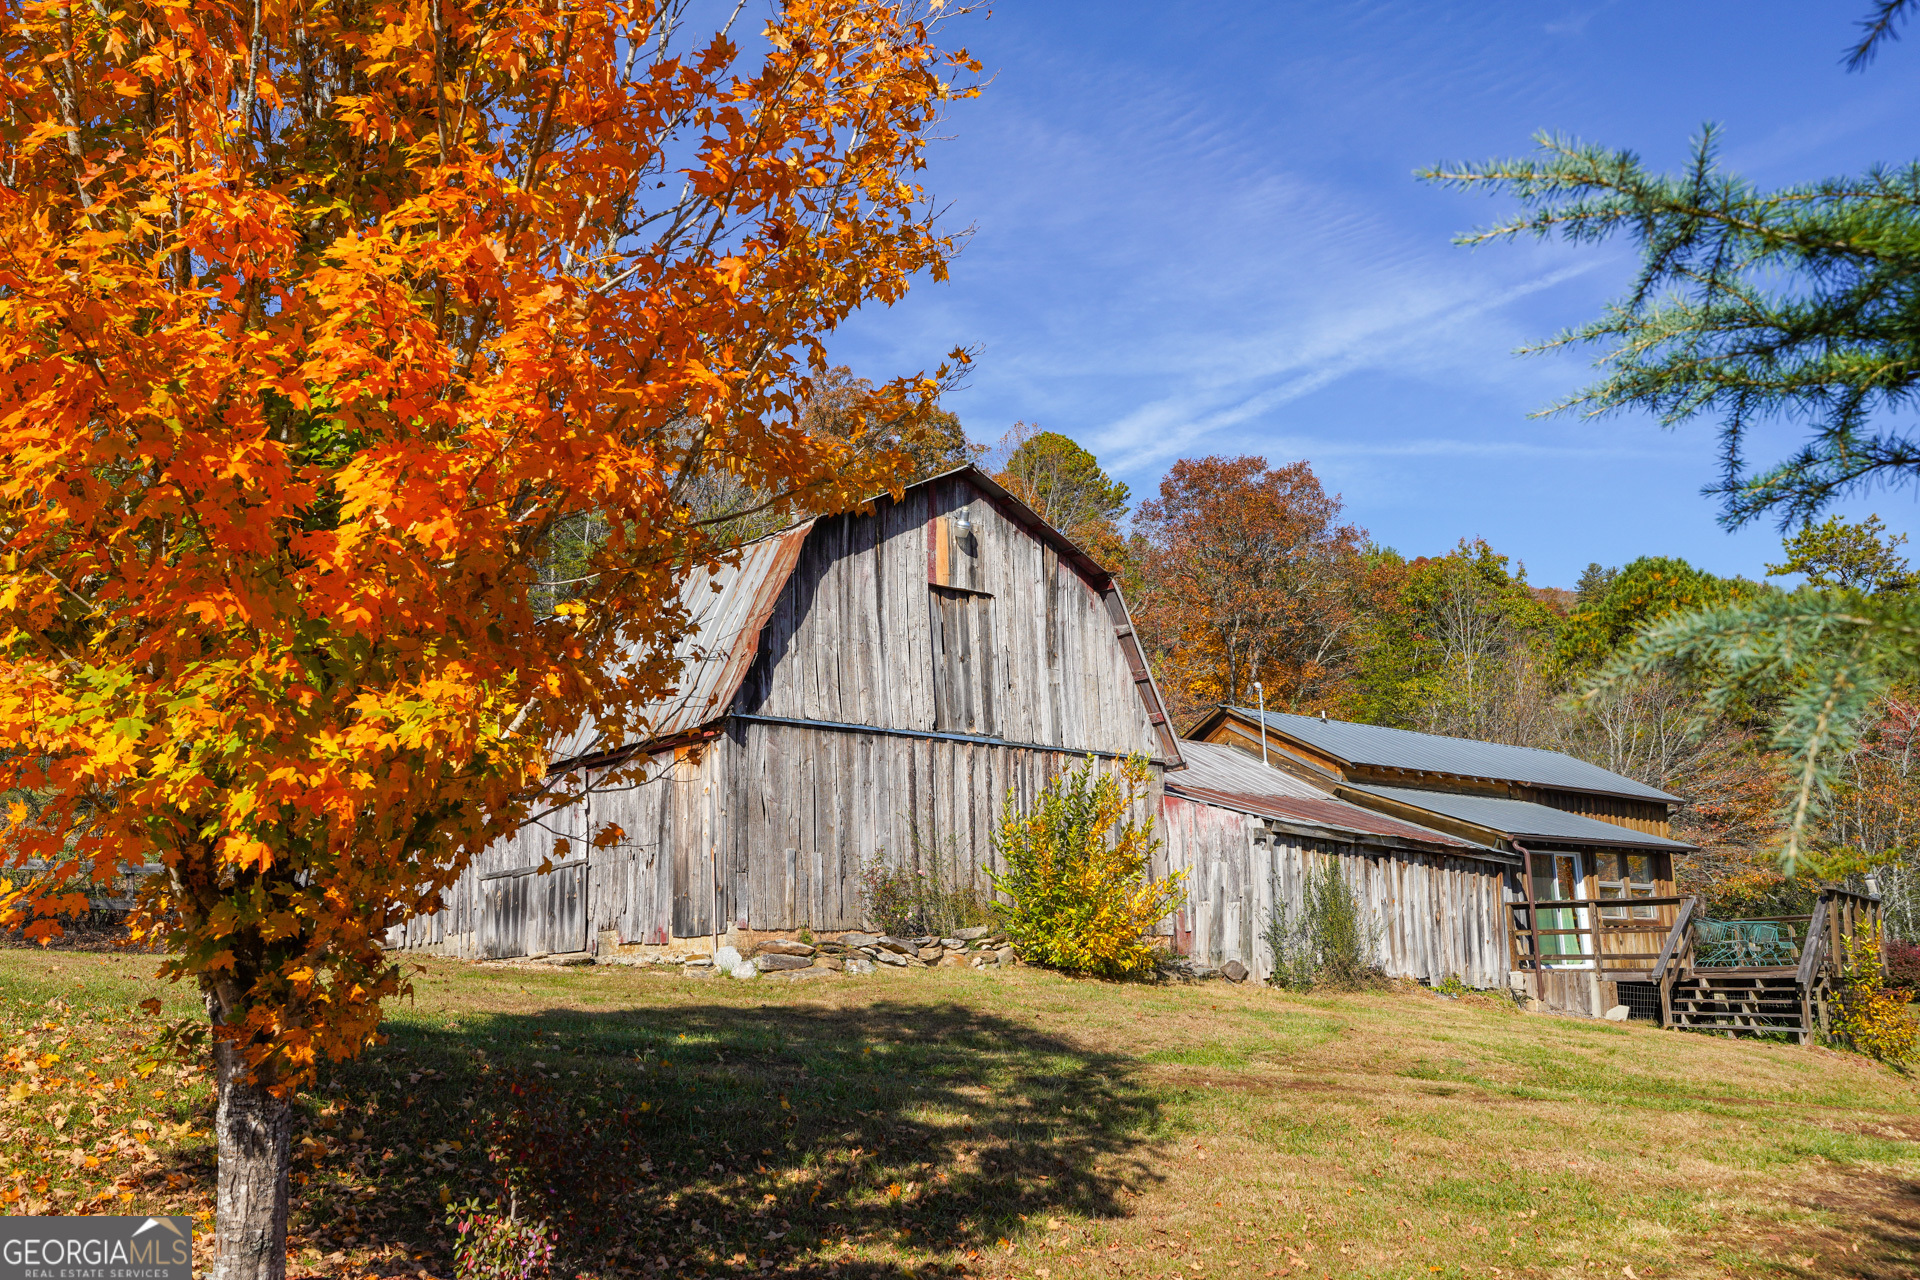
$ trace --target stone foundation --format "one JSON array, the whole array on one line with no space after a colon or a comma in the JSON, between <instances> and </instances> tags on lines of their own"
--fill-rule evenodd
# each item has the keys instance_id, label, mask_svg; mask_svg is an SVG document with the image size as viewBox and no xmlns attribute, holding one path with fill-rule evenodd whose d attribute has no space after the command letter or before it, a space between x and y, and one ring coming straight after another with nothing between
<instances>
[{"instance_id":1,"label":"stone foundation","mask_svg":"<svg viewBox=\"0 0 1920 1280\"><path fill-rule=\"evenodd\" d=\"M504 964L663 966L690 978L782 976L790 979L823 976L836 972L867 975L879 968L1001 967L1015 963L1015 953L1002 934L988 926L960 930L951 935L904 938L853 931L809 940L778 934L744 935L736 930L722 936L723 943L716 952L708 939L679 939L667 945L621 944L612 933L600 934L598 952L557 953L481 963Z\"/></svg>"}]
</instances>

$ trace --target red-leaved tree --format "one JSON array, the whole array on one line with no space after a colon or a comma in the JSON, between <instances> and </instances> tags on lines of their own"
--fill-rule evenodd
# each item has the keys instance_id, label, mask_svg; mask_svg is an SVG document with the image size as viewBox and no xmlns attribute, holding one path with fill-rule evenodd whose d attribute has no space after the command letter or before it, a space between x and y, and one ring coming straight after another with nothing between
<instances>
[{"instance_id":1,"label":"red-leaved tree","mask_svg":"<svg viewBox=\"0 0 1920 1280\"><path fill-rule=\"evenodd\" d=\"M1305 461L1274 468L1258 457L1179 460L1170 468L1155 499L1141 504L1134 521L1142 542L1145 595L1138 614L1177 717L1185 720L1215 703L1254 703L1253 682L1262 682L1269 707L1299 712L1339 708L1354 661L1364 531L1339 522L1341 500L1327 494Z\"/></svg>"}]
</instances>

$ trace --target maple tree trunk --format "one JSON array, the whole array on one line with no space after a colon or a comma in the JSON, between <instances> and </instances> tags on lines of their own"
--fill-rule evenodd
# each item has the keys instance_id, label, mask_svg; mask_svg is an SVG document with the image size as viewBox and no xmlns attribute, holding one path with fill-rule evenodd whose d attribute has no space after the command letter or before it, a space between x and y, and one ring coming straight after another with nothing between
<instances>
[{"instance_id":1,"label":"maple tree trunk","mask_svg":"<svg viewBox=\"0 0 1920 1280\"><path fill-rule=\"evenodd\" d=\"M244 1058L234 1045L217 1039L214 1044L218 1097L215 1127L217 1139L216 1261L212 1280L284 1280L286 1235L289 1209L289 1179L292 1109L290 1100L274 1096L264 1085L248 1079Z\"/></svg>"}]
</instances>

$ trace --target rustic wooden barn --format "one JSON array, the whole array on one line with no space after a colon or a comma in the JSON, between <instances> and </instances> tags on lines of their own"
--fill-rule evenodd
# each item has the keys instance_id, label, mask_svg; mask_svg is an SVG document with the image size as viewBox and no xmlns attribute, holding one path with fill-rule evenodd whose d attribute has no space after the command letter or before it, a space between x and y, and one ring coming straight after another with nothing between
<instances>
[{"instance_id":1,"label":"rustic wooden barn","mask_svg":"<svg viewBox=\"0 0 1920 1280\"><path fill-rule=\"evenodd\" d=\"M1661 960L1682 917L1683 899L1675 894L1674 859L1693 850L1670 834L1670 814L1681 798L1559 752L1236 707L1219 707L1194 726L1190 736L1267 757L1277 769L1354 806L1511 855L1501 929L1510 983L1555 1009L1596 1016L1625 1001L1647 1016L1655 1016Z\"/></svg>"},{"instance_id":2,"label":"rustic wooden barn","mask_svg":"<svg viewBox=\"0 0 1920 1280\"><path fill-rule=\"evenodd\" d=\"M686 641L677 696L649 712L647 740L617 744L581 737L564 745L554 771L581 779L585 802L484 851L451 892L444 911L409 925L404 943L475 956L509 956L756 930L846 930L863 925L862 869L880 859L972 878L995 864L991 837L1009 792L1023 802L1066 767L1145 752L1158 774L1181 759L1113 577L983 473L965 467L877 501L871 511L816 519L751 544L735 563L690 574L682 591L699 624ZM613 824L623 838L589 852L588 833ZM563 837L573 852L540 875ZM645 781L615 781L644 764Z\"/></svg>"},{"instance_id":3,"label":"rustic wooden barn","mask_svg":"<svg viewBox=\"0 0 1920 1280\"><path fill-rule=\"evenodd\" d=\"M1264 935L1278 903L1298 917L1306 875L1318 867L1335 867L1353 891L1379 941L1375 960L1389 975L1437 983L1451 976L1476 987L1506 986L1508 969L1504 900L1505 879L1520 865L1518 857L1460 837L1408 823L1335 799L1329 792L1229 746L1182 740L1183 768L1166 776L1161 828L1166 869L1187 872L1188 902L1172 923L1174 949L1197 961L1219 967L1237 959L1259 981L1271 976L1274 964Z\"/></svg>"}]
</instances>

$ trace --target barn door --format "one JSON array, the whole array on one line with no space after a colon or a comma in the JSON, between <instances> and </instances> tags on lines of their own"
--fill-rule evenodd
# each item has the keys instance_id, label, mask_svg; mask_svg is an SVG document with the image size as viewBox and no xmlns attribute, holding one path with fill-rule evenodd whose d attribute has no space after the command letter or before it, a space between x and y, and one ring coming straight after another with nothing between
<instances>
[{"instance_id":1,"label":"barn door","mask_svg":"<svg viewBox=\"0 0 1920 1280\"><path fill-rule=\"evenodd\" d=\"M994 673L996 649L994 597L979 592L936 586L931 589L935 731L995 736L998 724Z\"/></svg>"},{"instance_id":2,"label":"barn door","mask_svg":"<svg viewBox=\"0 0 1920 1280\"><path fill-rule=\"evenodd\" d=\"M538 918L541 928L541 950L552 953L575 952L587 949L587 862L583 860L572 864L553 867L546 875L532 877L539 884L533 895L541 902Z\"/></svg>"},{"instance_id":3,"label":"barn door","mask_svg":"<svg viewBox=\"0 0 1920 1280\"><path fill-rule=\"evenodd\" d=\"M528 928L527 873L510 871L484 876L480 883L480 954L486 958L511 958L528 954Z\"/></svg>"},{"instance_id":4,"label":"barn door","mask_svg":"<svg viewBox=\"0 0 1920 1280\"><path fill-rule=\"evenodd\" d=\"M724 888L714 866L716 847L716 799L711 773L689 747L676 750L672 802L672 893L671 930L675 937L705 936L723 928L728 905L722 898Z\"/></svg>"}]
</instances>

